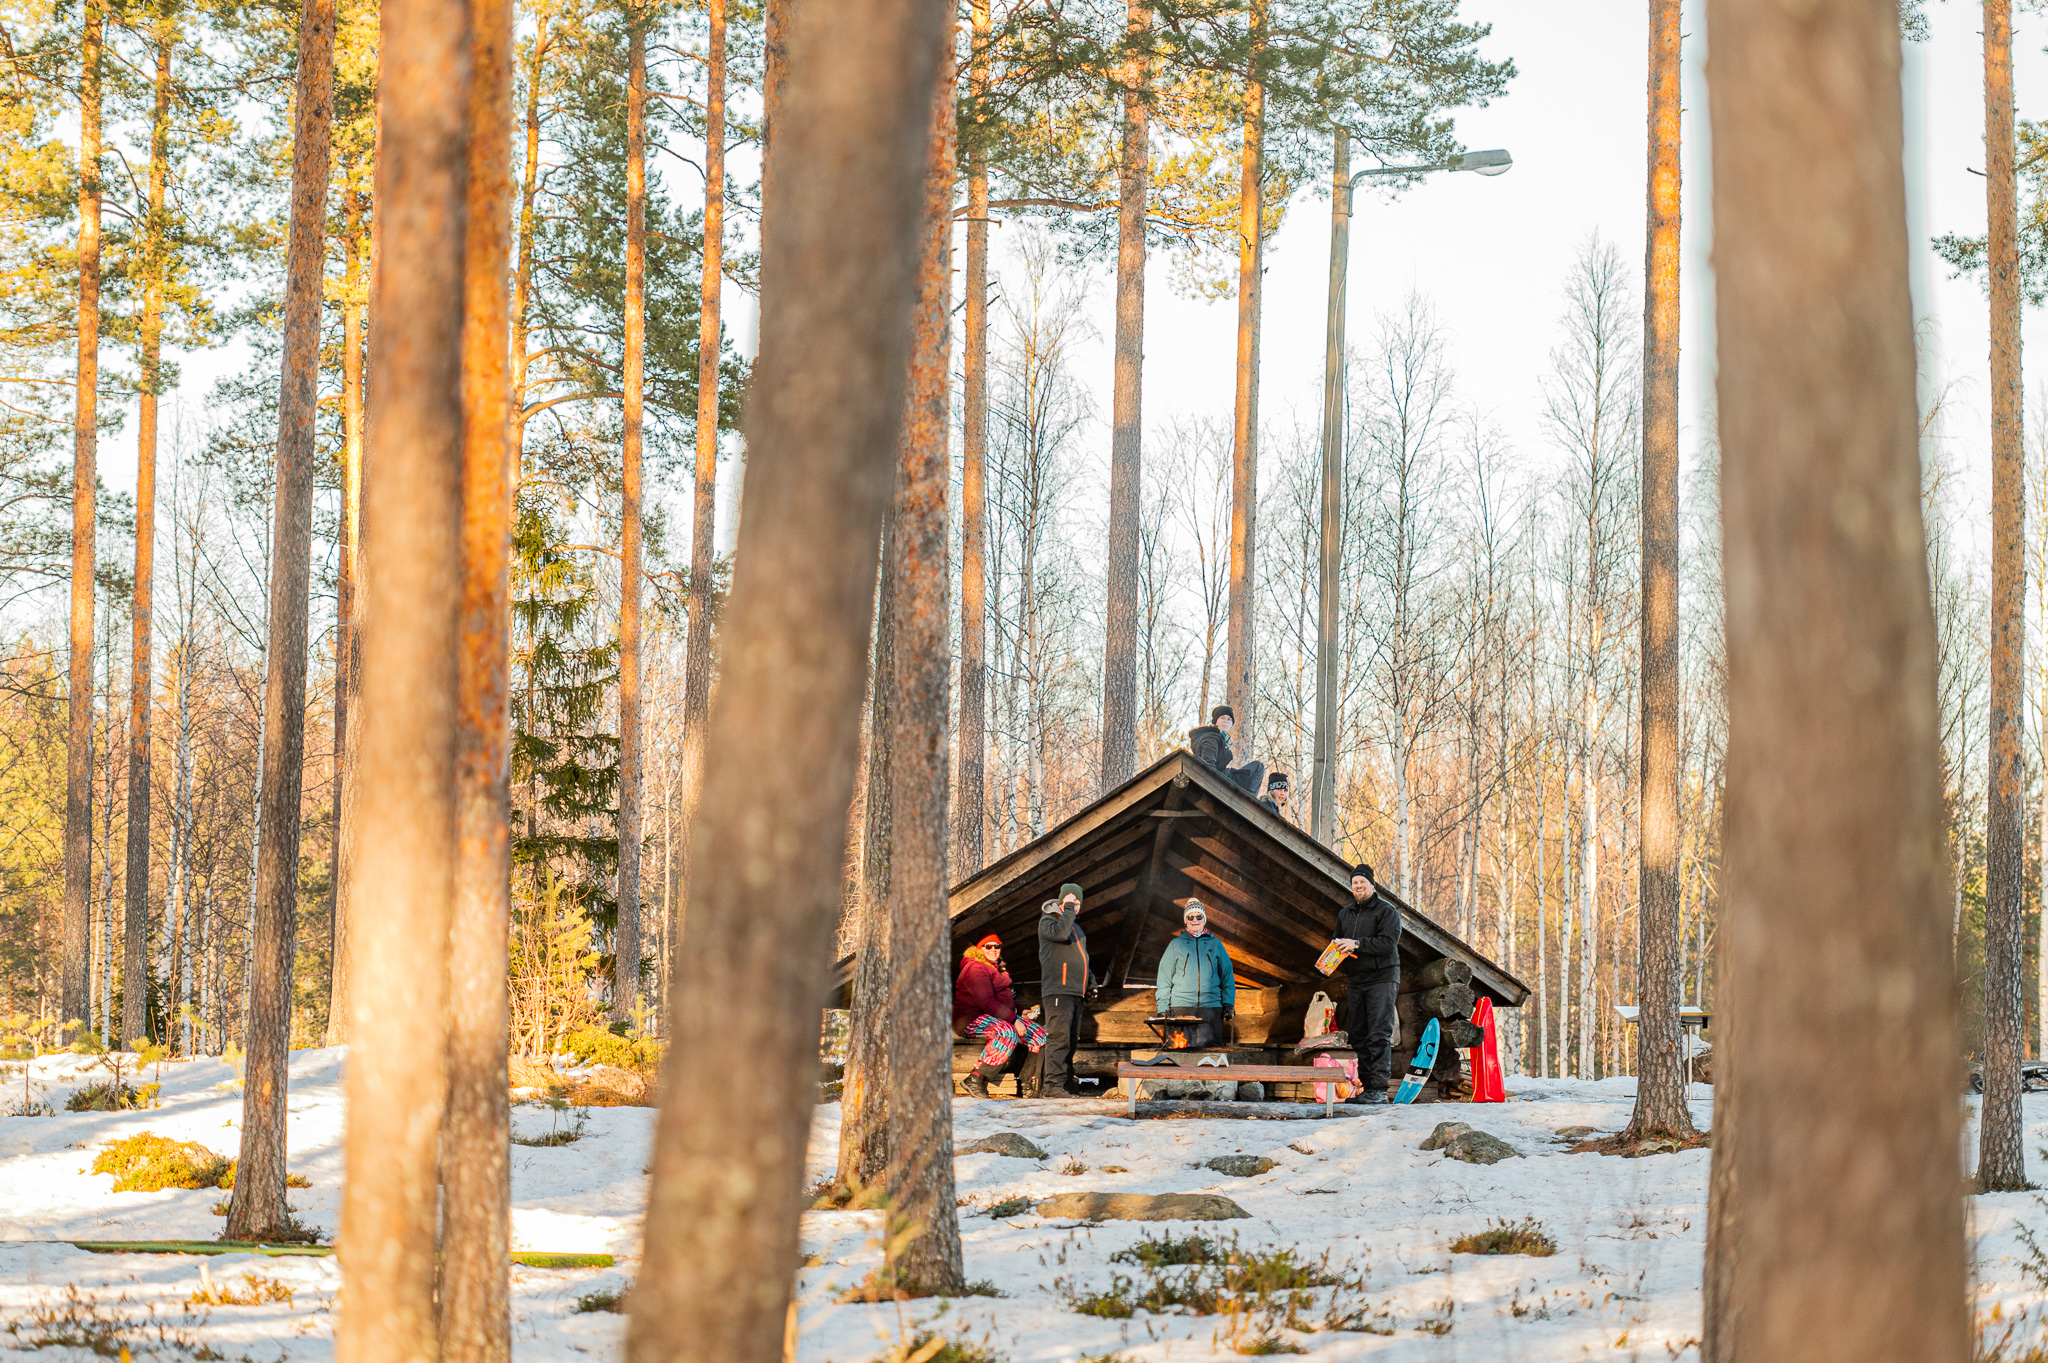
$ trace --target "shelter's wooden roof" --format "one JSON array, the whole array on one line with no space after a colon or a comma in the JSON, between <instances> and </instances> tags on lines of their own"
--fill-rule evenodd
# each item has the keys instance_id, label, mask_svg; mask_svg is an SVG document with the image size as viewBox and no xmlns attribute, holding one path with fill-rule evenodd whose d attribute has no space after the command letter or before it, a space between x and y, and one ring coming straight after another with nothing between
<instances>
[{"instance_id":1,"label":"shelter's wooden roof","mask_svg":"<svg viewBox=\"0 0 2048 1363\"><path fill-rule=\"evenodd\" d=\"M1229 947L1239 981L1250 988L1319 981L1313 962L1331 937L1337 910L1350 899L1348 864L1301 829L1273 814L1183 750L1175 750L1046 833L955 886L948 896L953 958L991 929L1011 944L1006 964L1021 988L1037 983L1036 929L1041 904L1069 880L1084 887L1083 929L1088 935L1092 971L1113 989L1150 984L1167 940L1180 928L1180 908L1190 896L1203 901L1213 929ZM1385 888L1403 910L1402 960L1411 968L1448 955L1472 966L1474 987L1503 1007L1518 1007L1531 991L1525 984Z\"/></svg>"}]
</instances>

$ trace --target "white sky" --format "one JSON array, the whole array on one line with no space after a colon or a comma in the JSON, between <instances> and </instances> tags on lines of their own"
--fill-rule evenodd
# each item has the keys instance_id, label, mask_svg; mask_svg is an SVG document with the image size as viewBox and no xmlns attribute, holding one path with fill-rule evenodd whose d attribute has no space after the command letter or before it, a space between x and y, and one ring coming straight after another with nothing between
<instances>
[{"instance_id":1,"label":"white sky","mask_svg":"<svg viewBox=\"0 0 2048 1363\"><path fill-rule=\"evenodd\" d=\"M1504 176L1436 175L1396 201L1361 192L1351 234L1349 316L1353 344L1369 339L1375 313L1396 307L1412 288L1429 296L1450 339L1462 397L1494 418L1524 457L1547 462L1539 385L1557 334L1561 282L1581 242L1597 231L1639 272L1644 232L1646 7L1641 0L1465 0L1466 17L1494 25L1487 54L1514 58L1520 73L1495 105L1459 114L1459 136L1469 148L1508 148L1516 165ZM1969 170L1981 166L1981 50L1976 6L1964 0L1930 0L1931 38L1906 54L1907 163L1915 257L1915 296L1936 382L1948 385L1947 433L1974 507L1984 503L1987 474L1986 308L1975 280L1953 280L1925 244L1938 232L1982 232L1985 182ZM1328 201L1303 195L1267 252L1261 412L1269 429L1319 422L1329 227ZM1144 398L1148 431L1179 414L1228 414L1234 361L1235 301L1195 302L1174 294L1166 260L1156 258L1148 286ZM1690 458L1710 409L1712 320L1703 0L1686 0L1682 413L1684 446ZM1091 310L1099 337L1076 350L1077 375L1095 391L1099 420L1089 434L1091 456L1106 469L1112 266L1104 261L1091 279ZM2016 41L2020 116L2048 117L2048 27L2021 27ZM196 414L214 377L241 359L238 348L185 359L184 407ZM102 477L117 490L133 489L133 419L102 449ZM754 348L753 300L727 285L728 333L744 351ZM2048 323L2033 309L2025 320L2029 356L2048 357Z\"/></svg>"}]
</instances>

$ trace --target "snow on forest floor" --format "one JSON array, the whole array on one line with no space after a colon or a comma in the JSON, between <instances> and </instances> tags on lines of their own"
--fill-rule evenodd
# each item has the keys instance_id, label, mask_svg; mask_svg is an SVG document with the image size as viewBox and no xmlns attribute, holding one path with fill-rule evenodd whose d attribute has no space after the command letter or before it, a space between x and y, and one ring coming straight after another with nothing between
<instances>
[{"instance_id":1,"label":"snow on forest floor","mask_svg":"<svg viewBox=\"0 0 2048 1363\"><path fill-rule=\"evenodd\" d=\"M1512 1079L1508 1104L1364 1109L1332 1121L1127 1120L1079 1105L956 1100L956 1144L1001 1131L1020 1132L1050 1154L1043 1162L976 1153L956 1160L967 1273L1003 1295L876 1305L837 1302L879 1262L879 1212L805 1213L799 1353L802 1363L864 1363L915 1331L931 1327L1015 1363L1048 1363L1119 1352L1128 1361L1233 1357L1221 1318L1139 1312L1127 1321L1075 1314L1066 1301L1144 1274L1109 1258L1148 1235L1235 1234L1243 1247L1290 1248L1344 1271L1343 1308L1382 1333L1317 1331L1284 1336L1313 1359L1427 1360L1696 1359L1708 1152L1703 1150L1635 1160L1567 1154L1558 1127L1620 1128L1629 1114L1634 1082ZM31 1084L61 1115L0 1119L0 1348L30 1348L68 1319L129 1320L142 1355L329 1360L339 1271L333 1259L87 1254L65 1239L213 1239L219 1190L111 1193L111 1177L82 1172L106 1139L148 1130L234 1154L240 1099L229 1066L207 1059L163 1066L163 1107L142 1113L62 1113L73 1086L105 1077L83 1056L36 1061ZM517 1360L619 1356L624 1317L577 1310L579 1297L626 1287L636 1268L652 1110L593 1108L575 1144L512 1151L514 1247L617 1254L616 1269L512 1271ZM302 1219L331 1235L338 1219L343 1109L340 1050L295 1051L291 1069L290 1167L313 1184L290 1195ZM1970 1199L1978 1309L2040 1314L2041 1292L2026 1276L2022 1226L2048 1241L2048 1198L2018 1193ZM1092 1191L1223 1193L1252 1218L1216 1223L1074 1225L985 1210L1006 1199ZM1461 1120L1505 1140L1523 1156L1490 1166L1465 1165L1416 1147L1438 1121ZM1450 1253L1456 1237L1530 1216L1558 1243L1551 1258ZM204 1266L217 1286L254 1274L290 1289L291 1302L189 1308ZM824 1105L814 1122L807 1180L825 1178L834 1166L840 1108ZM2047 1176L2048 1095L2026 1098L2029 1161L2037 1178ZM1277 1161L1265 1175L1235 1179L1198 1166L1212 1156L1242 1153ZM513 1116L520 1135L543 1134L558 1116L524 1105ZM1711 1120L1711 1089L1695 1086L1695 1121ZM85 1348L44 1350L51 1363L92 1358ZM1333 1289L1321 1289L1311 1315L1320 1321Z\"/></svg>"}]
</instances>

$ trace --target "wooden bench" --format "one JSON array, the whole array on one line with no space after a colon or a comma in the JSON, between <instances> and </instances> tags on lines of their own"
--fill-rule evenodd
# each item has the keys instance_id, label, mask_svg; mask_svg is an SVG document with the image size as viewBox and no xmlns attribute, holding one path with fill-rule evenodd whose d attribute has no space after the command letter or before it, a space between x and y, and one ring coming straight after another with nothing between
<instances>
[{"instance_id":1,"label":"wooden bench","mask_svg":"<svg viewBox=\"0 0 2048 1363\"><path fill-rule=\"evenodd\" d=\"M1269 1065L1219 1066L1142 1065L1121 1060L1115 1069L1118 1081L1145 1079L1228 1080L1240 1082L1299 1083L1326 1083L1349 1082L1342 1068L1298 1065ZM1132 1084L1127 1091L1129 1116L1136 1117L1136 1085ZM1324 1099L1325 1117L1334 1116L1335 1099Z\"/></svg>"}]
</instances>

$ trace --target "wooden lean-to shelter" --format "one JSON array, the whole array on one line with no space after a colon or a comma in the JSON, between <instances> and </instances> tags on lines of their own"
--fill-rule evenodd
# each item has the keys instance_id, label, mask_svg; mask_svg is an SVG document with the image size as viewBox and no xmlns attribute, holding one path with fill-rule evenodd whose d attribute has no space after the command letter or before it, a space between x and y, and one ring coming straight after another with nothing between
<instances>
[{"instance_id":1,"label":"wooden lean-to shelter","mask_svg":"<svg viewBox=\"0 0 2048 1363\"><path fill-rule=\"evenodd\" d=\"M1110 1078L1117 1060L1159 1044L1145 1019L1156 1012L1152 987L1165 944L1180 928L1182 907L1191 896L1207 907L1210 928L1229 948L1236 974L1235 1043L1256 1050L1244 1062L1289 1063L1310 1001L1318 989L1342 1003L1344 977L1318 974L1314 961L1333 935L1336 912L1349 898L1349 864L1287 820L1276 816L1183 750L1175 750L1030 843L955 886L949 894L952 960L992 929L1002 937L1020 1008L1038 1002L1037 928L1041 905L1071 880L1085 889L1081 926L1087 934L1091 973L1103 986L1081 1022L1075 1074ZM1383 887L1403 909L1401 1027L1395 1050L1396 1073L1405 1066L1428 1015L1468 1018L1476 996L1492 998L1496 1009L1519 1007L1530 988ZM1462 1052L1447 1044L1437 1065L1440 1084L1452 1088ZM956 1047L956 1073L971 1068L975 1047ZM842 994L850 974L850 961L841 964Z\"/></svg>"}]
</instances>

